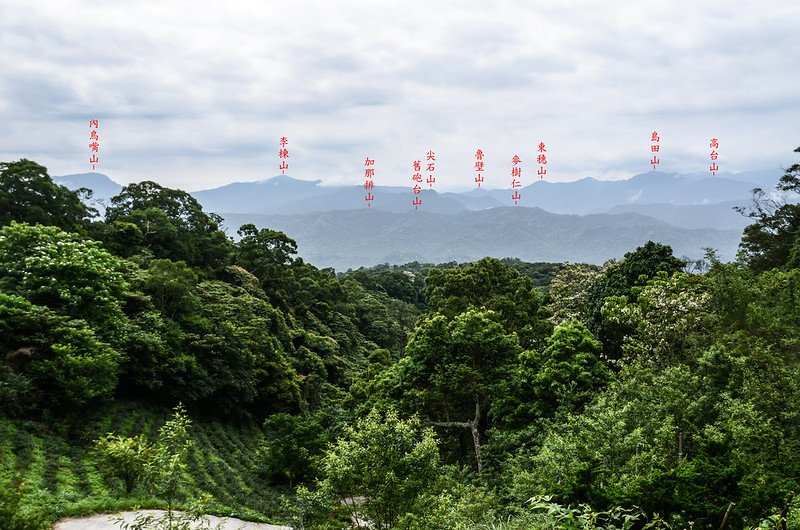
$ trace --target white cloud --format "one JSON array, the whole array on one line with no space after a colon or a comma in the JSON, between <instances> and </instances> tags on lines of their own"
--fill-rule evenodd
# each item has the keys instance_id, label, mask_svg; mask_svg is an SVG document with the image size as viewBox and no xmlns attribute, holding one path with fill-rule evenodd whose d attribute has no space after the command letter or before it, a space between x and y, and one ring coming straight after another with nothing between
<instances>
[{"instance_id":1,"label":"white cloud","mask_svg":"<svg viewBox=\"0 0 800 530\"><path fill-rule=\"evenodd\" d=\"M724 170L772 168L793 162L792 149L800 143L800 55L794 52L800 7L792 0L751 3L741 1L616 3L580 2L311 2L95 2L50 0L34 3L0 1L0 140L0 161L26 156L45 163L54 175L86 170L88 117L101 117L101 170L122 182L147 178L192 190L243 180L268 177L277 173L277 138L290 137L290 175L329 182L360 182L364 155L376 158L376 184L409 184L410 162L432 148L439 154L437 170L440 187L461 188L471 183L474 150L480 146L487 154L487 179L495 186L508 186L511 155L519 154L525 163L524 178L534 178L533 150L541 139L549 145L548 178L567 181L586 176L613 178L648 170L650 132L656 128L663 137L662 167L666 171L700 171L707 166L707 141L712 135L721 139L720 164Z\"/></svg>"}]
</instances>

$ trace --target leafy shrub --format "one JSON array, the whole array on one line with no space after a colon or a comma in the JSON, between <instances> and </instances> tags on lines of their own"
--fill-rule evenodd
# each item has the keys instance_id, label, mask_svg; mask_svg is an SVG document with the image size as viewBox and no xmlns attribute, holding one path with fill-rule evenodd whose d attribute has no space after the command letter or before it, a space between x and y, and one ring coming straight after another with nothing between
<instances>
[{"instance_id":1,"label":"leafy shrub","mask_svg":"<svg viewBox=\"0 0 800 530\"><path fill-rule=\"evenodd\" d=\"M109 481L119 479L123 482L126 494L130 494L136 485L143 481L148 463L152 460L154 448L145 440L144 436L126 437L115 435L109 433L95 442L95 453L99 468Z\"/></svg>"}]
</instances>

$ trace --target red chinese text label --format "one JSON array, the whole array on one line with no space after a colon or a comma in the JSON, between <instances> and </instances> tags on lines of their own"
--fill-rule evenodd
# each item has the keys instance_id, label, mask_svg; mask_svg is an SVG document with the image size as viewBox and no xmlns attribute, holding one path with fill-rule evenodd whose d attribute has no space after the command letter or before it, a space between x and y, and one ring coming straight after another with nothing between
<instances>
[{"instance_id":1,"label":"red chinese text label","mask_svg":"<svg viewBox=\"0 0 800 530\"><path fill-rule=\"evenodd\" d=\"M371 191L374 189L374 181L373 181L375 172L374 165L374 159L371 159L367 156L364 163L365 168L364 172L365 182L364 187L368 192L365 198L366 203L368 207L371 207L371 203L375 198Z\"/></svg>"},{"instance_id":2,"label":"red chinese text label","mask_svg":"<svg viewBox=\"0 0 800 530\"><path fill-rule=\"evenodd\" d=\"M100 145L98 132L99 126L99 119L90 119L89 122L90 134L89 138L91 142L88 144L90 151L89 163L90 165L93 172L99 162L98 154Z\"/></svg>"},{"instance_id":3,"label":"red chinese text label","mask_svg":"<svg viewBox=\"0 0 800 530\"><path fill-rule=\"evenodd\" d=\"M474 168L476 175L475 180L477 187L481 187L481 185L484 181L483 173L485 168L484 161L484 154L481 149L477 149L475 156L475 160Z\"/></svg>"},{"instance_id":4,"label":"red chinese text label","mask_svg":"<svg viewBox=\"0 0 800 530\"><path fill-rule=\"evenodd\" d=\"M547 157L547 151L545 143L540 142L538 146L537 162L539 166L537 173L542 180L547 173L545 166L548 162Z\"/></svg>"},{"instance_id":5,"label":"red chinese text label","mask_svg":"<svg viewBox=\"0 0 800 530\"><path fill-rule=\"evenodd\" d=\"M651 135L651 151L652 155L650 163L655 171L657 165L660 164L660 160L657 155L660 151L660 138L657 131L653 131Z\"/></svg>"},{"instance_id":6,"label":"red chinese text label","mask_svg":"<svg viewBox=\"0 0 800 530\"><path fill-rule=\"evenodd\" d=\"M719 143L717 138L711 138L709 146L711 150L710 157L712 163L709 167L709 171L714 175L719 171L719 167L716 162L718 158L718 153Z\"/></svg>"},{"instance_id":7,"label":"red chinese text label","mask_svg":"<svg viewBox=\"0 0 800 530\"><path fill-rule=\"evenodd\" d=\"M288 140L286 136L282 136L279 141L279 149L278 156L280 161L279 168L281 170L281 174L285 174L285 171L289 168L287 161L289 155L287 146L288 144Z\"/></svg>"},{"instance_id":8,"label":"red chinese text label","mask_svg":"<svg viewBox=\"0 0 800 530\"><path fill-rule=\"evenodd\" d=\"M511 175L512 179L511 183L511 187L514 192L511 197L515 205L517 205L522 196L516 189L522 186L521 180L522 168L518 165L522 162L519 156L515 154L512 158L512 164Z\"/></svg>"}]
</instances>

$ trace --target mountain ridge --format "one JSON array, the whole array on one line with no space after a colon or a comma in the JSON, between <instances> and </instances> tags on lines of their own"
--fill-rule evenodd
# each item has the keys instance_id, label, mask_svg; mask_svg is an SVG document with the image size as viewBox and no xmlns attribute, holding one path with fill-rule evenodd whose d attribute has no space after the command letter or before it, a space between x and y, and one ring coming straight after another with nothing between
<instances>
[{"instance_id":1,"label":"mountain ridge","mask_svg":"<svg viewBox=\"0 0 800 530\"><path fill-rule=\"evenodd\" d=\"M604 181L591 177L572 182L537 181L520 189L523 197L518 207L509 207L511 189L474 189L463 193L423 189L421 210L413 210L411 189L401 186L377 186L372 191L376 199L370 208L365 207L363 186L324 186L321 180L300 180L286 174L251 182L234 182L221 187L191 193L207 211L221 214L230 236L245 222L282 231L297 241L301 257L319 266L331 266L338 269L383 263L468 261L488 255L500 258L514 257L530 261L575 261L601 263L651 239L672 245L676 253L694 258L703 257L705 247L717 248L722 259L734 259L743 228L750 222L732 209L748 202L757 183L720 175L715 177L675 173L648 172L617 181ZM93 200L96 207L122 188L105 175L94 173L53 178L77 188L96 184L100 190ZM747 172L757 180L769 178L762 172Z\"/></svg>"},{"instance_id":2,"label":"mountain ridge","mask_svg":"<svg viewBox=\"0 0 800 530\"><path fill-rule=\"evenodd\" d=\"M320 267L333 267L338 270L385 263L471 261L485 256L516 257L525 261L575 262L600 263L619 256L651 239L672 245L676 254L696 258L702 257L705 247L717 248L722 259L732 259L737 249L741 230L691 229L679 228L662 221L636 213L579 215L575 214L556 214L539 208L517 207L499 207L477 211L466 211L444 214L425 212L398 213L364 209L287 215L221 214L229 227L247 223L282 231L297 242L300 257Z\"/></svg>"},{"instance_id":3,"label":"mountain ridge","mask_svg":"<svg viewBox=\"0 0 800 530\"><path fill-rule=\"evenodd\" d=\"M662 204L685 205L714 204L730 201L749 199L752 188L765 186L767 182L776 183L781 173L777 170L759 170L736 173L721 173L715 176L697 173L667 173L652 171L634 175L624 180L603 181L590 176L576 181L558 182L538 180L518 190L523 195L519 205L543 208L551 212L586 214L626 204ZM254 181L237 181L218 187L191 193L207 211L215 212L264 214L297 213L363 208L365 191L362 185L343 185L327 186L320 180L302 180L284 174ZM445 213L461 210L476 210L512 204L511 190L500 188L479 188L461 192L426 190L428 202L423 201L422 208ZM55 181L73 189L95 185L95 200L108 199L122 187L102 173L89 173L54 177ZM371 208L399 212L412 210L410 188L401 186L376 186L372 193L375 198Z\"/></svg>"}]
</instances>

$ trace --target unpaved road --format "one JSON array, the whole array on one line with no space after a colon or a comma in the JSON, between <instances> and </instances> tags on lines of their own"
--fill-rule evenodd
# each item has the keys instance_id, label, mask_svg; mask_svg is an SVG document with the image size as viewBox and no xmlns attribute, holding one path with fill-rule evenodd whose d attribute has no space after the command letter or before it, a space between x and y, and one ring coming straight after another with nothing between
<instances>
[{"instance_id":1,"label":"unpaved road","mask_svg":"<svg viewBox=\"0 0 800 530\"><path fill-rule=\"evenodd\" d=\"M160 510L141 510L134 512L123 512L112 514L106 514L77 518L64 519L55 524L53 530L120 530L119 524L113 522L111 518L124 517L126 522L132 522L137 513L154 514L164 513ZM235 518L222 518L214 516L206 516L210 523L211 528L215 528L217 524L221 523L221 529L226 530L293 530L289 527L243 521Z\"/></svg>"}]
</instances>

